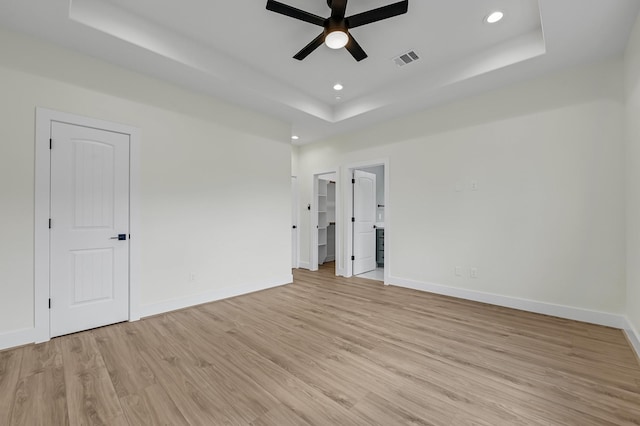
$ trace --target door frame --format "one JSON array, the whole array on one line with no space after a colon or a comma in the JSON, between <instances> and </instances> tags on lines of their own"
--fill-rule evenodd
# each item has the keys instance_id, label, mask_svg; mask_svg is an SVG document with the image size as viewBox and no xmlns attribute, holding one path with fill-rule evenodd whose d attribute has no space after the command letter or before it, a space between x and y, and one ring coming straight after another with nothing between
<instances>
[{"instance_id":1,"label":"door frame","mask_svg":"<svg viewBox=\"0 0 640 426\"><path fill-rule=\"evenodd\" d=\"M34 273L34 315L35 343L41 343L50 340L50 311L49 307L50 289L50 233L49 229L51 186L50 142L51 136L51 122L59 122L125 134L130 136L129 226L131 237L129 241L129 321L139 320L141 259L140 214L140 167L141 161L140 130L134 127L68 113L37 107L35 129L35 174Z\"/></svg>"},{"instance_id":2,"label":"door frame","mask_svg":"<svg viewBox=\"0 0 640 426\"><path fill-rule=\"evenodd\" d=\"M300 253L299 249L300 243L300 222L299 195L298 176L291 176L292 186L292 226L296 226L295 233L295 238L293 238L293 242L292 253L293 262L292 269L299 269L299 263Z\"/></svg>"},{"instance_id":3,"label":"door frame","mask_svg":"<svg viewBox=\"0 0 640 426\"><path fill-rule=\"evenodd\" d=\"M353 262L350 260L353 252L353 226L351 219L353 212L353 191L352 178L355 170L379 166L384 166L385 209L384 214L385 219L384 270L384 284L388 286L391 267L390 244L388 244L390 232L391 222L389 196L389 181L390 171L388 158L368 161L350 164L343 167L345 171L343 175L345 176L343 187L344 199L345 206L343 219L345 224L343 237L346 246L346 250L343 257L345 277L353 277Z\"/></svg>"}]
</instances>

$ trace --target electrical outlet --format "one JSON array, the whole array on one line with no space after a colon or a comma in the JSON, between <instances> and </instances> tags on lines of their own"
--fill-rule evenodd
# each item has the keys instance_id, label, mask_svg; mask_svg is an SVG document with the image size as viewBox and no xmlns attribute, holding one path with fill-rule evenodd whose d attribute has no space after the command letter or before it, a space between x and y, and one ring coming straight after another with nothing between
<instances>
[{"instance_id":1,"label":"electrical outlet","mask_svg":"<svg viewBox=\"0 0 640 426\"><path fill-rule=\"evenodd\" d=\"M470 185L472 191L478 191L479 187L478 186L478 182L476 181L472 181Z\"/></svg>"},{"instance_id":2,"label":"electrical outlet","mask_svg":"<svg viewBox=\"0 0 640 426\"><path fill-rule=\"evenodd\" d=\"M190 282L194 282L196 281L196 277L195 273L191 272L190 274L189 272L189 280Z\"/></svg>"},{"instance_id":3,"label":"electrical outlet","mask_svg":"<svg viewBox=\"0 0 640 426\"><path fill-rule=\"evenodd\" d=\"M471 268L470 269L470 278L477 278L478 276L478 268L474 267L473 267Z\"/></svg>"},{"instance_id":4,"label":"electrical outlet","mask_svg":"<svg viewBox=\"0 0 640 426\"><path fill-rule=\"evenodd\" d=\"M463 272L463 268L459 266L456 266L455 269L455 275L458 276L462 276Z\"/></svg>"}]
</instances>

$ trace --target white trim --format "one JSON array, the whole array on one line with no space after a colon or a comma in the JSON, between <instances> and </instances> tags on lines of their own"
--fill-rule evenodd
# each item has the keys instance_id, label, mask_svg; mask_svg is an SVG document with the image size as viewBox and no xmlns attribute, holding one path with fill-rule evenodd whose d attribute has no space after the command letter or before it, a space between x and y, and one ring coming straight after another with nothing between
<instances>
[{"instance_id":1,"label":"white trim","mask_svg":"<svg viewBox=\"0 0 640 426\"><path fill-rule=\"evenodd\" d=\"M302 269L311 270L311 266L309 262L300 261L298 267L299 265L299 269Z\"/></svg>"},{"instance_id":2,"label":"white trim","mask_svg":"<svg viewBox=\"0 0 640 426\"><path fill-rule=\"evenodd\" d=\"M624 315L597 311L543 302L500 295L452 287L439 284L429 283L394 277L388 277L388 284L396 286L464 299L499 306L552 316L589 323L621 329L625 329L626 321Z\"/></svg>"},{"instance_id":3,"label":"white trim","mask_svg":"<svg viewBox=\"0 0 640 426\"><path fill-rule=\"evenodd\" d=\"M310 239L311 243L310 248L310 254L309 271L316 271L319 269L318 262L319 264L318 241L318 199L319 181L318 174L313 174L313 181L312 198L310 212L311 212L310 221Z\"/></svg>"},{"instance_id":4,"label":"white trim","mask_svg":"<svg viewBox=\"0 0 640 426\"><path fill-rule=\"evenodd\" d=\"M140 227L140 168L141 162L140 131L135 127L37 107L36 112L35 153L35 190L34 259L34 326L33 341L40 343L50 340L50 322L48 302L50 292L49 283L49 234L48 221L50 213L50 162L49 141L51 137L51 122L55 121L117 132L130 136L130 225L129 232L132 237L129 242L130 246L130 267L129 286L130 290L129 307L129 321L139 320L140 270L140 255L141 237L139 233Z\"/></svg>"},{"instance_id":5,"label":"white trim","mask_svg":"<svg viewBox=\"0 0 640 426\"><path fill-rule=\"evenodd\" d=\"M267 281L259 282L233 287L213 290L203 293L157 303L141 306L139 310L141 317L147 317L211 302L247 294L272 288L290 284L293 282L293 275L289 275L273 279Z\"/></svg>"},{"instance_id":6,"label":"white trim","mask_svg":"<svg viewBox=\"0 0 640 426\"><path fill-rule=\"evenodd\" d=\"M629 318L625 316L624 318L626 325L625 323L624 331L628 339L630 344L635 351L640 363L640 335L633 325Z\"/></svg>"},{"instance_id":7,"label":"white trim","mask_svg":"<svg viewBox=\"0 0 640 426\"><path fill-rule=\"evenodd\" d=\"M36 108L35 148L35 195L34 206L35 210L34 237L34 327L35 331L34 340L37 343L48 341L50 337L48 304L49 292L49 231L47 223L49 218L50 206L50 163L49 140L51 132L51 119L47 110Z\"/></svg>"},{"instance_id":8,"label":"white trim","mask_svg":"<svg viewBox=\"0 0 640 426\"><path fill-rule=\"evenodd\" d=\"M36 330L33 328L29 328L0 334L0 350L7 349L34 343L36 339Z\"/></svg>"},{"instance_id":9,"label":"white trim","mask_svg":"<svg viewBox=\"0 0 640 426\"><path fill-rule=\"evenodd\" d=\"M130 295L129 302L129 321L138 321L141 317L139 313L140 300L141 278L142 274L141 269L142 260L141 251L141 244L142 240L141 231L141 164L142 160L141 147L141 130L135 128L131 128L130 133L130 197L129 201L130 213L130 225L129 254L130 259L129 270Z\"/></svg>"},{"instance_id":10,"label":"white trim","mask_svg":"<svg viewBox=\"0 0 640 426\"><path fill-rule=\"evenodd\" d=\"M292 225L296 225L295 234L295 240L294 242L295 246L291 248L293 252L292 254L293 260L292 269L298 269L300 264L300 226L299 185L298 176L291 176L293 188L292 187L293 194L292 199L293 209L292 216Z\"/></svg>"}]
</instances>

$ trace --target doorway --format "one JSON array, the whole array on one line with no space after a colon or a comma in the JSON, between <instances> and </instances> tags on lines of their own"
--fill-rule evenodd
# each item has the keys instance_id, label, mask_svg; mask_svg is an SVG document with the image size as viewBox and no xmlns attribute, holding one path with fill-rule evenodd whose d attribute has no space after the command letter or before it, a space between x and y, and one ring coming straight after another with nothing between
<instances>
[{"instance_id":1,"label":"doorway","mask_svg":"<svg viewBox=\"0 0 640 426\"><path fill-rule=\"evenodd\" d=\"M36 233L35 311L37 343L57 336L124 321L137 319L139 268L139 225L139 145L137 129L131 127L39 108L36 114Z\"/></svg>"},{"instance_id":2,"label":"doorway","mask_svg":"<svg viewBox=\"0 0 640 426\"><path fill-rule=\"evenodd\" d=\"M364 163L347 167L347 174L350 178L348 183L345 187L347 203L345 210L348 230L346 234L347 248L347 260L346 276L356 276L384 282L389 275L388 248L388 192L388 160L378 162Z\"/></svg>"},{"instance_id":3,"label":"doorway","mask_svg":"<svg viewBox=\"0 0 640 426\"><path fill-rule=\"evenodd\" d=\"M333 171L314 175L314 194L311 212L311 266L310 270L317 271L321 265L326 265L333 268L337 276L337 270L336 261L339 250L337 236L338 228L337 213L339 204L337 187L338 177L337 172Z\"/></svg>"}]
</instances>

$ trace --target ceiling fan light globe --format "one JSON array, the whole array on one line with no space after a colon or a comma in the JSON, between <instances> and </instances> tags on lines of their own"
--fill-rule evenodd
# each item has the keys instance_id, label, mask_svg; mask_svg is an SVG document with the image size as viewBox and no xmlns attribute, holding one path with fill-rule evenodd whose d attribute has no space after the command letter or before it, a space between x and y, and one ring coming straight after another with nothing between
<instances>
[{"instance_id":1,"label":"ceiling fan light globe","mask_svg":"<svg viewBox=\"0 0 640 426\"><path fill-rule=\"evenodd\" d=\"M341 30L337 30L331 32L326 35L325 39L325 43L329 48L334 49L339 49L345 46L348 42L349 38L346 32Z\"/></svg>"}]
</instances>

